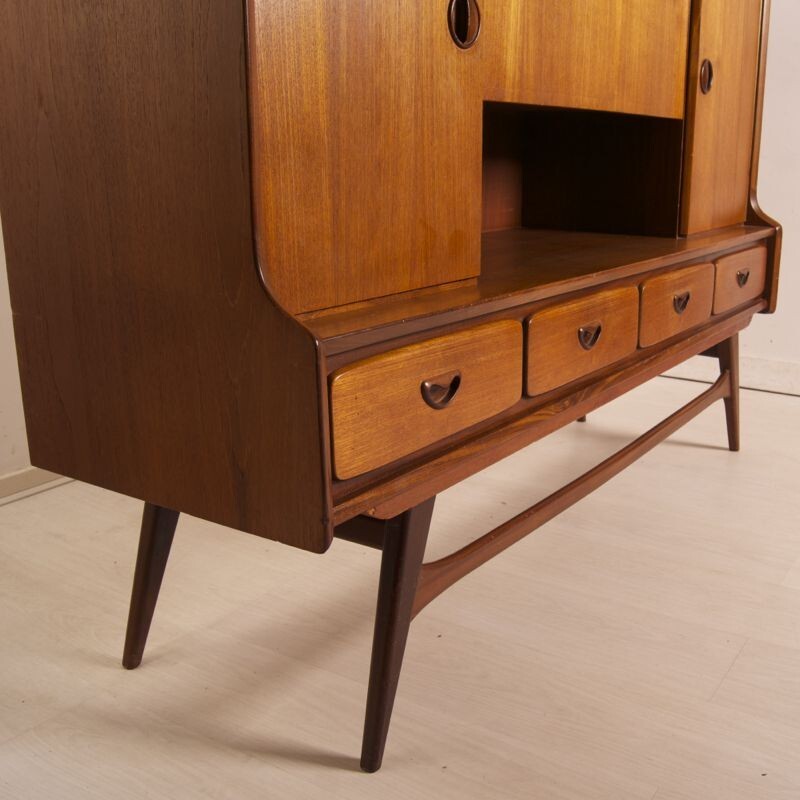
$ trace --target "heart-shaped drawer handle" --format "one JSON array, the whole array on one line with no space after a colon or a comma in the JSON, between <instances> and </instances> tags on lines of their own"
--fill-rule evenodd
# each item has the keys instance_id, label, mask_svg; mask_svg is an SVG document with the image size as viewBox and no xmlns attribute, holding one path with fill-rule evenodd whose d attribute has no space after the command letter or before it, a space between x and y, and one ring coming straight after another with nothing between
<instances>
[{"instance_id":1,"label":"heart-shaped drawer handle","mask_svg":"<svg viewBox=\"0 0 800 800\"><path fill-rule=\"evenodd\" d=\"M600 339L602 332L602 324L597 324L585 326L578 329L578 339L581 347L587 351L593 349Z\"/></svg>"},{"instance_id":2,"label":"heart-shaped drawer handle","mask_svg":"<svg viewBox=\"0 0 800 800\"><path fill-rule=\"evenodd\" d=\"M673 298L673 305L676 313L680 315L683 314L688 306L691 299L691 292L688 291L678 295Z\"/></svg>"},{"instance_id":3,"label":"heart-shaped drawer handle","mask_svg":"<svg viewBox=\"0 0 800 800\"><path fill-rule=\"evenodd\" d=\"M462 380L460 371L455 371L450 373L423 381L420 388L423 399L428 406L436 410L441 410L447 407L452 401L456 395L461 385Z\"/></svg>"},{"instance_id":4,"label":"heart-shaped drawer handle","mask_svg":"<svg viewBox=\"0 0 800 800\"><path fill-rule=\"evenodd\" d=\"M747 284L749 280L750 276L750 269L738 271L736 275L737 283L740 288L744 288Z\"/></svg>"}]
</instances>

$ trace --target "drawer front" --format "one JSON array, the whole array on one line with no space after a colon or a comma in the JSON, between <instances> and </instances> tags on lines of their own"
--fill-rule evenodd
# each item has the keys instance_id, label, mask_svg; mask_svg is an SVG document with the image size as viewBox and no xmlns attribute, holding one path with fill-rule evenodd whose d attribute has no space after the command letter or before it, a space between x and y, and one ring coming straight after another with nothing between
<instances>
[{"instance_id":1,"label":"drawer front","mask_svg":"<svg viewBox=\"0 0 800 800\"><path fill-rule=\"evenodd\" d=\"M533 396L549 391L618 361L631 354L637 349L639 294L637 287L625 287L601 292L582 299L549 307L529 318L527 322L528 361L526 387L527 394Z\"/></svg>"},{"instance_id":2,"label":"drawer front","mask_svg":"<svg viewBox=\"0 0 800 800\"><path fill-rule=\"evenodd\" d=\"M387 464L505 410L520 400L522 385L522 331L519 322L506 320L487 324L398 349L343 368L334 374L331 381L331 404L334 471L338 479L351 478Z\"/></svg>"},{"instance_id":3,"label":"drawer front","mask_svg":"<svg viewBox=\"0 0 800 800\"><path fill-rule=\"evenodd\" d=\"M706 263L664 274L644 282L641 289L641 312L640 343L643 348L680 334L707 321L711 316L714 291L714 264Z\"/></svg>"},{"instance_id":4,"label":"drawer front","mask_svg":"<svg viewBox=\"0 0 800 800\"><path fill-rule=\"evenodd\" d=\"M713 313L720 314L760 297L763 293L766 285L767 251L766 247L761 246L720 258L716 263L716 277Z\"/></svg>"}]
</instances>

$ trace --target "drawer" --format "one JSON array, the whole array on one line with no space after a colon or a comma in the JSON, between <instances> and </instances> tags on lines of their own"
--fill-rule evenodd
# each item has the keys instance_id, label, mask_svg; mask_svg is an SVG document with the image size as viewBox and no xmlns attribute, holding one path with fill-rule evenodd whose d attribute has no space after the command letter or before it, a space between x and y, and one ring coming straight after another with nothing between
<instances>
[{"instance_id":1,"label":"drawer","mask_svg":"<svg viewBox=\"0 0 800 800\"><path fill-rule=\"evenodd\" d=\"M338 479L351 478L387 464L501 412L520 400L522 385L522 331L519 322L506 320L486 324L391 351L342 368L332 376L330 388L334 470Z\"/></svg>"},{"instance_id":2,"label":"drawer","mask_svg":"<svg viewBox=\"0 0 800 800\"><path fill-rule=\"evenodd\" d=\"M647 347L680 334L707 321L711 316L714 291L714 264L704 263L661 275L644 282L641 288L641 309L640 346Z\"/></svg>"},{"instance_id":3,"label":"drawer","mask_svg":"<svg viewBox=\"0 0 800 800\"><path fill-rule=\"evenodd\" d=\"M713 313L720 314L760 297L764 291L766 282L767 252L766 247L760 246L748 250L720 258L716 263L716 274Z\"/></svg>"},{"instance_id":4,"label":"drawer","mask_svg":"<svg viewBox=\"0 0 800 800\"><path fill-rule=\"evenodd\" d=\"M625 287L600 292L578 300L553 306L536 313L527 320L527 347L528 359L526 387L527 394L533 396L552 390L622 359L637 350L639 296L638 287Z\"/></svg>"}]
</instances>

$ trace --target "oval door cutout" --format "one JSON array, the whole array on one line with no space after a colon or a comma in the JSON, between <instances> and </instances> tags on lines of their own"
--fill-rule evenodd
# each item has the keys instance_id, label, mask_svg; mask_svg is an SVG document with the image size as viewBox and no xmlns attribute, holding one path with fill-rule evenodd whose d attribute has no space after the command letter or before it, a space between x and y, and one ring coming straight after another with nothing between
<instances>
[{"instance_id":1,"label":"oval door cutout","mask_svg":"<svg viewBox=\"0 0 800 800\"><path fill-rule=\"evenodd\" d=\"M474 45L480 32L481 21L480 16L480 11L477 0L450 0L448 15L448 22L451 35L455 43L462 49L468 49Z\"/></svg>"}]
</instances>

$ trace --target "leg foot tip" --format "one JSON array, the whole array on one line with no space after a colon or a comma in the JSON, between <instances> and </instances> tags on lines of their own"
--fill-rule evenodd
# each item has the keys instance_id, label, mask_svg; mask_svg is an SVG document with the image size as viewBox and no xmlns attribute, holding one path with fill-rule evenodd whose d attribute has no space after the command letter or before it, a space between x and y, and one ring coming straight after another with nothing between
<instances>
[{"instance_id":1,"label":"leg foot tip","mask_svg":"<svg viewBox=\"0 0 800 800\"><path fill-rule=\"evenodd\" d=\"M127 670L131 670L135 669L140 666L142 659L141 657L125 657L122 662L123 667Z\"/></svg>"}]
</instances>

